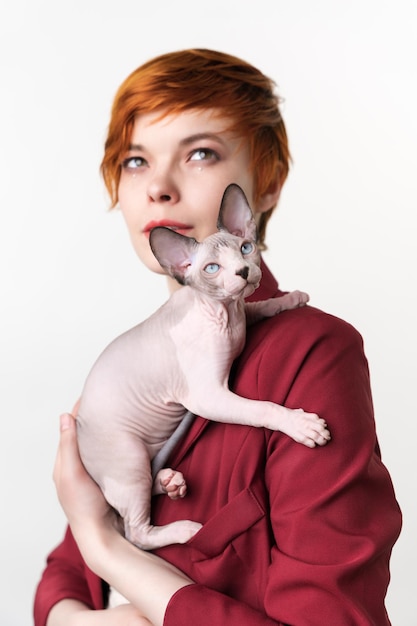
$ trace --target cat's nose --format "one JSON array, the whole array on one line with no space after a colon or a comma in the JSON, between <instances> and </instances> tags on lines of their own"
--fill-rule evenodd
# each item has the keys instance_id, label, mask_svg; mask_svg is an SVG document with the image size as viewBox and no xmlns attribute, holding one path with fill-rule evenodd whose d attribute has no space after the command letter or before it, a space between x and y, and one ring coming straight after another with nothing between
<instances>
[{"instance_id":1,"label":"cat's nose","mask_svg":"<svg viewBox=\"0 0 417 626\"><path fill-rule=\"evenodd\" d=\"M242 278L246 280L248 277L249 271L249 267L247 266L245 266L240 269L236 271L236 275L238 275L242 277Z\"/></svg>"}]
</instances>

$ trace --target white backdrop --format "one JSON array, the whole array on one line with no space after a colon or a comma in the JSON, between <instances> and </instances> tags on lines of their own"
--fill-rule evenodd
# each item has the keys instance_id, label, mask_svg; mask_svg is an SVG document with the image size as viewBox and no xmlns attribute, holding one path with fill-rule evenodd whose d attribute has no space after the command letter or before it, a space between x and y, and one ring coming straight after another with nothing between
<instances>
[{"instance_id":1,"label":"white backdrop","mask_svg":"<svg viewBox=\"0 0 417 626\"><path fill-rule=\"evenodd\" d=\"M301 288L310 292L313 304L351 321L363 334L371 369L377 425L384 460L390 470L406 521L392 558L392 581L387 602L394 626L417 626L415 575L417 512L416 500L415 321L416 293L414 274L417 267L415 235L417 142L416 103L417 14L415 0L313 0L213 0L203 3L186 0L147 2L136 0L20 0L0 1L0 160L1 194L0 262L1 274L1 416L0 490L2 505L0 541L0 625L25 626L31 624L32 597L48 551L61 539L65 524L50 477L58 438L58 414L72 407L91 363L109 340L144 317L165 299L164 279L148 297L156 278L150 279L133 254L119 213L107 213L108 204L98 170L112 97L120 82L137 66L156 54L187 47L213 47L243 57L277 80L295 163L268 234L272 249L266 257L285 289ZM145 288L146 302L139 295Z\"/></svg>"}]
</instances>

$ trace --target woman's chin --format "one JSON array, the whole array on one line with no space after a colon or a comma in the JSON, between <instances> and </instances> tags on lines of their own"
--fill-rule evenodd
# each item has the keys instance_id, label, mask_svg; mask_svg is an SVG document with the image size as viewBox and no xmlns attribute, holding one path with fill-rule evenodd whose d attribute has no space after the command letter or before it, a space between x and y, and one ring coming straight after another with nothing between
<instances>
[{"instance_id":1,"label":"woman's chin","mask_svg":"<svg viewBox=\"0 0 417 626\"><path fill-rule=\"evenodd\" d=\"M151 251L147 254L141 254L137 253L137 255L142 264L149 270L154 273L162 275L166 275L166 270L163 269L157 260L153 255Z\"/></svg>"}]
</instances>

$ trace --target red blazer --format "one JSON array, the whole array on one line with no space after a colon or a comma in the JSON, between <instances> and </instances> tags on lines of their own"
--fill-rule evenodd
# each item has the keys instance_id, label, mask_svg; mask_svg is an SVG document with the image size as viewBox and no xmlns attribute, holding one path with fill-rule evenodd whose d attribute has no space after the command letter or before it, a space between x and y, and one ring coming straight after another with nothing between
<instances>
[{"instance_id":1,"label":"red blazer","mask_svg":"<svg viewBox=\"0 0 417 626\"><path fill-rule=\"evenodd\" d=\"M280 433L255 428L215 423L198 417L171 457L170 465L182 471L187 479L189 492L184 500L173 501L161 495L154 499L153 520L156 524L187 518L205 523L202 529L188 544L167 546L156 553L180 568L198 584L185 587L173 595L166 612L164 626L266 626L290 624L294 626L388 626L390 622L383 603L389 579L389 556L401 529L401 516L389 475L381 461L375 430L368 369L360 334L349 324L309 306L260 322L248 329L246 347L232 370L231 387L240 395L255 399L268 400L320 414L328 423L333 440L323 448L309 449ZM62 598L77 598L94 608L103 608L102 582L85 566L68 529L63 542L50 554L35 597L35 626L44 626L50 608ZM277 283L263 264L263 282L255 295L258 300L279 294Z\"/></svg>"}]
</instances>

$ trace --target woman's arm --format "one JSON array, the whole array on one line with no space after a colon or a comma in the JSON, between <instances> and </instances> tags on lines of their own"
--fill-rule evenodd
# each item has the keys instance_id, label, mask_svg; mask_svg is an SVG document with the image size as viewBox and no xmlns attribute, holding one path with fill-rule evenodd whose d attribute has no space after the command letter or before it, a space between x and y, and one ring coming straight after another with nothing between
<instances>
[{"instance_id":1,"label":"woman's arm","mask_svg":"<svg viewBox=\"0 0 417 626\"><path fill-rule=\"evenodd\" d=\"M114 609L94 611L84 604L76 600L69 599L65 599L56 604L50 612L45 626L152 626L151 622L140 614L140 612L133 605L129 604L122 605Z\"/></svg>"},{"instance_id":2,"label":"woman's arm","mask_svg":"<svg viewBox=\"0 0 417 626\"><path fill-rule=\"evenodd\" d=\"M88 611L91 612L90 608L80 601L71 599L66 599L57 603L51 610L47 619L46 626L59 626L62 624L76 624L73 620L74 617ZM80 621L80 626L82 622Z\"/></svg>"},{"instance_id":3,"label":"woman's arm","mask_svg":"<svg viewBox=\"0 0 417 626\"><path fill-rule=\"evenodd\" d=\"M182 587L192 584L191 580L174 567L152 554L140 550L128 542L119 532L117 517L105 500L100 489L84 469L78 453L75 420L70 414L64 414L61 418L61 437L54 472L54 477L59 499L68 519L73 535L88 566L101 578L105 580L119 591L150 620L154 626L162 626L166 608L172 596Z\"/></svg>"}]
</instances>

